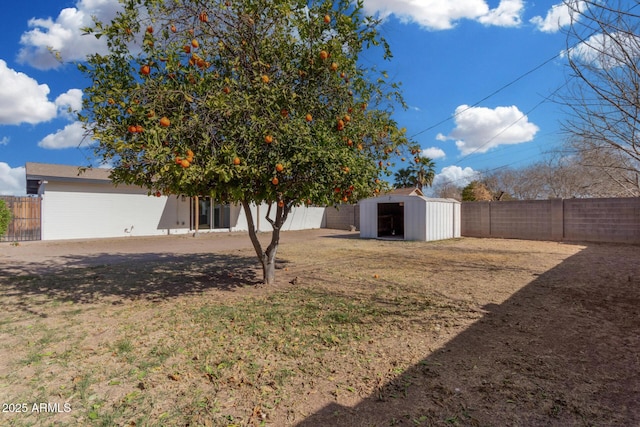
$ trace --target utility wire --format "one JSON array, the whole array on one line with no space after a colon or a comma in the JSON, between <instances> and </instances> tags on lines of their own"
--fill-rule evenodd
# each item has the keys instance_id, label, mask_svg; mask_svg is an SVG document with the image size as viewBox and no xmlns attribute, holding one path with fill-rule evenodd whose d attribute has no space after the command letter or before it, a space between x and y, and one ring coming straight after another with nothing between
<instances>
[{"instance_id":1,"label":"utility wire","mask_svg":"<svg viewBox=\"0 0 640 427\"><path fill-rule=\"evenodd\" d=\"M460 158L454 165L459 165L461 162L479 151L509 129L514 126L523 119L527 117L529 114L535 110L541 105L547 102L558 92L566 86L569 82L565 82L565 83L556 88L556 89L523 114L523 115L487 140L486 142L479 146L471 152Z\"/></svg>"},{"instance_id":2,"label":"utility wire","mask_svg":"<svg viewBox=\"0 0 640 427\"><path fill-rule=\"evenodd\" d=\"M483 102L501 92L544 66L559 57L562 53L558 53L543 62L519 76L515 79L507 83L488 95L464 109L455 113L455 114L448 117L412 135L411 138L418 136L443 124L459 116L465 112L479 105Z\"/></svg>"}]
</instances>

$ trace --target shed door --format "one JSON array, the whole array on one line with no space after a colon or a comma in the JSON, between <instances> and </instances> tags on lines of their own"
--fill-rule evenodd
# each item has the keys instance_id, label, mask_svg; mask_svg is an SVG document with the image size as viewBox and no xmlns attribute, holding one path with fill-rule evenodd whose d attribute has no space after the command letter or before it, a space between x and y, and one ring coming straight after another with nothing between
<instances>
[{"instance_id":1,"label":"shed door","mask_svg":"<svg viewBox=\"0 0 640 427\"><path fill-rule=\"evenodd\" d=\"M404 238L404 203L378 203L378 237L387 237Z\"/></svg>"}]
</instances>

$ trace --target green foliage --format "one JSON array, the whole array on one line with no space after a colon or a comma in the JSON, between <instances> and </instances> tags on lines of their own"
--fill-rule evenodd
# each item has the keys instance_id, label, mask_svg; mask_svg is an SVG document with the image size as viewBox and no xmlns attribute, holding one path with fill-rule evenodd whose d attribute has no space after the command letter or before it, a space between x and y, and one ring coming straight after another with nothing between
<instances>
[{"instance_id":1,"label":"green foliage","mask_svg":"<svg viewBox=\"0 0 640 427\"><path fill-rule=\"evenodd\" d=\"M6 204L5 200L0 200L0 236L4 236L7 231L12 218L12 214Z\"/></svg>"},{"instance_id":2,"label":"green foliage","mask_svg":"<svg viewBox=\"0 0 640 427\"><path fill-rule=\"evenodd\" d=\"M421 189L425 186L431 186L435 177L435 163L429 158L416 156L413 163L407 168L400 169L395 173L394 178L395 180L394 185L399 188L416 187Z\"/></svg>"},{"instance_id":3,"label":"green foliage","mask_svg":"<svg viewBox=\"0 0 640 427\"><path fill-rule=\"evenodd\" d=\"M112 176L115 182L140 185L158 194L210 195L219 200L234 202L278 202L287 208L306 203L325 205L356 201L380 189L378 176L389 173L394 153L414 148L392 118L393 104L402 103L397 84L387 81L386 73L363 67L358 58L369 47L390 59L389 47L376 30L377 21L361 15L362 5L343 0L310 2L291 0L271 2L253 0L164 2L159 0L127 0L124 9L111 23L97 22L85 31L108 40L109 53L92 55L80 68L94 84L86 90L82 120L98 142L97 155L114 165ZM161 117L169 118L169 126L160 125Z\"/></svg>"},{"instance_id":4,"label":"green foliage","mask_svg":"<svg viewBox=\"0 0 640 427\"><path fill-rule=\"evenodd\" d=\"M364 52L391 59L390 47L377 31L377 20L362 15L362 1L353 4L347 0L229 0L203 1L124 0L124 9L109 23L97 22L85 32L107 40L108 53L91 55L79 68L93 83L85 90L84 111L79 118L97 142L96 155L112 165L113 182L145 186L151 195L174 194L211 197L217 201L243 204L248 223L249 235L262 265L266 284L272 282L280 230L292 207L305 204L328 205L353 202L380 192L384 185L379 175L390 175L394 155L419 152L392 118L394 104L404 105L398 84L389 81L386 72L363 66L358 57ZM273 227L272 241L264 252L256 234L249 203L268 203L267 219ZM274 219L271 206L277 202Z\"/></svg>"},{"instance_id":5,"label":"green foliage","mask_svg":"<svg viewBox=\"0 0 640 427\"><path fill-rule=\"evenodd\" d=\"M493 200L493 195L487 188L485 184L479 181L473 181L462 189L462 201L489 201Z\"/></svg>"}]
</instances>

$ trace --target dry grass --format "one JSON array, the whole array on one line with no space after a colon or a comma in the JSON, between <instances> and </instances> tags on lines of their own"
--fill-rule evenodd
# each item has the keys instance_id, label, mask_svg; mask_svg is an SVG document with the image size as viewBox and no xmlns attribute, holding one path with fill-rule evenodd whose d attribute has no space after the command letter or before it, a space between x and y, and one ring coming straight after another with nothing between
<instances>
[{"instance_id":1,"label":"dry grass","mask_svg":"<svg viewBox=\"0 0 640 427\"><path fill-rule=\"evenodd\" d=\"M111 262L31 274L26 271L2 277L0 304L0 402L27 405L27 413L0 413L0 424L9 425L272 425L500 425L504 424L537 425L601 425L640 422L639 408L628 400L640 395L637 316L629 321L611 319L612 313L627 318L633 301L638 302L638 254L619 246L588 247L550 243L467 239L433 243L364 241L347 237L321 238L281 246L278 287L256 287L255 263L249 248L228 253L175 255L157 258L129 256L127 262ZM624 385L619 365L597 372L608 356L606 348L615 328L618 363L635 370L636 379ZM611 288L607 330L597 326L602 307L593 305L590 292L606 282ZM588 352L595 340L582 341L579 333L596 333L597 353ZM592 268L596 259L604 260L596 273L576 272L575 268ZM33 403L49 403L48 412L33 412ZM551 333L564 321L566 336ZM631 394L623 399L622 390L631 387ZM286 284L297 276L297 285ZM627 288L616 287L626 280Z\"/></svg>"}]
</instances>

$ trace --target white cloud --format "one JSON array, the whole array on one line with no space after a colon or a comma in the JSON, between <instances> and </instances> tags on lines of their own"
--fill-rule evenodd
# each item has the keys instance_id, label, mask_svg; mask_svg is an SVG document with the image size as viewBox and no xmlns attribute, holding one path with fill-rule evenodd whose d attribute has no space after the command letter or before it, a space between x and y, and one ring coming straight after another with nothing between
<instances>
[{"instance_id":1,"label":"white cloud","mask_svg":"<svg viewBox=\"0 0 640 427\"><path fill-rule=\"evenodd\" d=\"M0 145L8 145L8 144L10 140L10 138L5 136L6 137L1 138L0 141Z\"/></svg>"},{"instance_id":2,"label":"white cloud","mask_svg":"<svg viewBox=\"0 0 640 427\"><path fill-rule=\"evenodd\" d=\"M578 44L569 50L569 54L573 60L586 62L594 66L607 69L627 65L630 58L636 60L640 57L640 37L628 33L616 32L607 34L596 34L590 37L586 40ZM562 56L567 57L567 51L562 51Z\"/></svg>"},{"instance_id":3,"label":"white cloud","mask_svg":"<svg viewBox=\"0 0 640 427\"><path fill-rule=\"evenodd\" d=\"M6 162L0 162L0 195L13 195L17 196L22 195L26 195L26 173L24 167L11 168Z\"/></svg>"},{"instance_id":4,"label":"white cloud","mask_svg":"<svg viewBox=\"0 0 640 427\"><path fill-rule=\"evenodd\" d=\"M412 22L431 30L444 30L453 28L456 22L462 19L476 20L486 25L511 26L517 26L520 22L520 16L524 7L522 0L501 0L497 8L490 10L486 0L396 0L392 1L386 0L365 0L364 5L365 12L369 14L376 14L383 18L394 15L403 23Z\"/></svg>"},{"instance_id":5,"label":"white cloud","mask_svg":"<svg viewBox=\"0 0 640 427\"><path fill-rule=\"evenodd\" d=\"M59 110L60 114L65 116L70 119L73 117L73 113L81 110L82 106L82 100L83 92L79 89L70 89L70 90L56 98L55 103ZM71 113L68 111L71 110Z\"/></svg>"},{"instance_id":6,"label":"white cloud","mask_svg":"<svg viewBox=\"0 0 640 427\"><path fill-rule=\"evenodd\" d=\"M458 148L463 155L469 154L473 152L482 153L500 145L517 144L531 141L540 128L534 124L529 122L527 117L516 106L500 107L493 109L482 107L470 107L464 104L456 108L455 117L456 128L448 135L438 134L437 139L441 141L450 140L455 140Z\"/></svg>"},{"instance_id":7,"label":"white cloud","mask_svg":"<svg viewBox=\"0 0 640 427\"><path fill-rule=\"evenodd\" d=\"M530 22L537 26L538 30L549 33L553 33L557 32L562 28L568 26L571 22L571 8L566 3L562 2L551 7L544 18L537 16L531 19ZM572 8L577 11L583 10L586 2L579 0L573 2Z\"/></svg>"},{"instance_id":8,"label":"white cloud","mask_svg":"<svg viewBox=\"0 0 640 427\"><path fill-rule=\"evenodd\" d=\"M433 184L434 187L444 183L451 183L457 187L463 187L469 184L470 182L479 177L479 173L470 167L462 168L456 165L445 167L435 176Z\"/></svg>"},{"instance_id":9,"label":"white cloud","mask_svg":"<svg viewBox=\"0 0 640 427\"><path fill-rule=\"evenodd\" d=\"M489 11L486 15L479 17L478 21L483 24L504 27L518 27L521 23L521 15L524 8L523 0L501 0L497 8Z\"/></svg>"},{"instance_id":10,"label":"white cloud","mask_svg":"<svg viewBox=\"0 0 640 427\"><path fill-rule=\"evenodd\" d=\"M50 88L45 84L40 84L34 79L23 73L18 72L8 67L6 62L0 59L0 103L0 125L16 125L22 123L27 123L34 124L47 121L55 118L57 111L56 105L48 99Z\"/></svg>"},{"instance_id":11,"label":"white cloud","mask_svg":"<svg viewBox=\"0 0 640 427\"><path fill-rule=\"evenodd\" d=\"M81 28L93 25L92 16L104 21L110 21L122 7L118 0L81 0L76 3L76 7L64 8L55 19L49 18L33 18L27 23L31 29L23 34L20 41L22 47L18 54L18 62L26 63L38 69L44 70L60 67L61 61L75 61L84 59L88 54L106 51L106 41L102 39L97 39L92 35L82 35ZM55 58L57 53L60 58Z\"/></svg>"},{"instance_id":12,"label":"white cloud","mask_svg":"<svg viewBox=\"0 0 640 427\"><path fill-rule=\"evenodd\" d=\"M421 155L425 157L427 157L433 160L438 159L444 158L446 157L446 153L441 149L437 147L432 147L422 150Z\"/></svg>"},{"instance_id":13,"label":"white cloud","mask_svg":"<svg viewBox=\"0 0 640 427\"><path fill-rule=\"evenodd\" d=\"M88 137L85 139L85 132L81 122L74 122L67 125L62 129L53 134L49 134L38 143L38 146L48 149L60 149L78 147L90 143Z\"/></svg>"}]
</instances>

